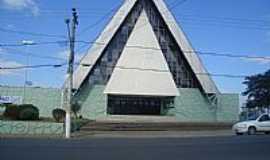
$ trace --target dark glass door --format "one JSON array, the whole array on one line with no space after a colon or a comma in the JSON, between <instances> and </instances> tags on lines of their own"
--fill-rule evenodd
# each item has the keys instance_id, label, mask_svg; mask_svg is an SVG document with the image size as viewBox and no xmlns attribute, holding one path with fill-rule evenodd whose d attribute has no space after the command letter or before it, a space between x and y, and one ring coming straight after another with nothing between
<instances>
[{"instance_id":1,"label":"dark glass door","mask_svg":"<svg viewBox=\"0 0 270 160\"><path fill-rule=\"evenodd\" d=\"M107 111L109 114L120 115L160 115L161 113L161 99L157 97L139 97L121 96L108 96L108 106Z\"/></svg>"}]
</instances>

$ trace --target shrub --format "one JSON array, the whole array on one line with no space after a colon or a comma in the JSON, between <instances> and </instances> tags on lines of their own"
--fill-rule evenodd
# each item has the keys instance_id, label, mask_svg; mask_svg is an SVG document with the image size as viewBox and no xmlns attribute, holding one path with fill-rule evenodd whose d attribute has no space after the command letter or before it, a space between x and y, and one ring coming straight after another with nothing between
<instances>
[{"instance_id":1,"label":"shrub","mask_svg":"<svg viewBox=\"0 0 270 160\"><path fill-rule=\"evenodd\" d=\"M18 119L21 120L38 120L39 118L39 109L33 105L31 104L22 104L24 105L20 105L19 108L19 112Z\"/></svg>"},{"instance_id":2,"label":"shrub","mask_svg":"<svg viewBox=\"0 0 270 160\"><path fill-rule=\"evenodd\" d=\"M72 111L76 118L78 118L78 112L80 111L81 107L81 106L78 102L74 102L76 103L73 103L71 107L71 111Z\"/></svg>"},{"instance_id":3,"label":"shrub","mask_svg":"<svg viewBox=\"0 0 270 160\"><path fill-rule=\"evenodd\" d=\"M0 104L0 108L5 108L7 106L4 104Z\"/></svg>"},{"instance_id":4,"label":"shrub","mask_svg":"<svg viewBox=\"0 0 270 160\"><path fill-rule=\"evenodd\" d=\"M58 122L63 122L65 118L66 113L63 109L57 108L58 109L54 109L52 112L53 118Z\"/></svg>"},{"instance_id":5,"label":"shrub","mask_svg":"<svg viewBox=\"0 0 270 160\"><path fill-rule=\"evenodd\" d=\"M19 106L14 104L9 104L8 106L7 104L4 112L4 117L8 118L9 119L16 120L18 118L19 114Z\"/></svg>"}]
</instances>

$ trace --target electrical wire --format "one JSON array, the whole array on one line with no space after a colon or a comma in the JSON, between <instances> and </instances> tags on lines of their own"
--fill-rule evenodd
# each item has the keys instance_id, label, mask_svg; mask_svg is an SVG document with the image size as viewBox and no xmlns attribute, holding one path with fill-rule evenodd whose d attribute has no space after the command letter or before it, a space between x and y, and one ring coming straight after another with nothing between
<instances>
[{"instance_id":1,"label":"electrical wire","mask_svg":"<svg viewBox=\"0 0 270 160\"><path fill-rule=\"evenodd\" d=\"M175 19L179 25L180 24L184 24L182 23L181 22L185 22L185 25L190 25L202 28L202 26L219 27L224 27L228 28L241 29L256 30L265 31L270 30L270 27L263 25L250 25L238 23L231 23L215 21L206 21L200 20L186 19L184 18L180 21L179 19Z\"/></svg>"},{"instance_id":2,"label":"electrical wire","mask_svg":"<svg viewBox=\"0 0 270 160\"><path fill-rule=\"evenodd\" d=\"M44 34L44 33L28 32L16 30L7 29L3 28L0 27L0 31L3 32L17 34L28 35L42 37L58 38L66 38L66 36L60 35Z\"/></svg>"},{"instance_id":3,"label":"electrical wire","mask_svg":"<svg viewBox=\"0 0 270 160\"><path fill-rule=\"evenodd\" d=\"M48 64L32 65L24 65L13 67L1 67L0 65L0 70L13 70L24 69L28 69L32 68L30 69L41 68L45 68L50 67L57 68L67 65L66 63L62 64Z\"/></svg>"},{"instance_id":4,"label":"electrical wire","mask_svg":"<svg viewBox=\"0 0 270 160\"><path fill-rule=\"evenodd\" d=\"M195 53L203 55L217 56L233 58L239 58L256 59L262 59L269 60L270 62L270 57L263 56L259 56L253 55L255 56L245 55L241 55L229 53L212 52L199 51L193 50L195 51L188 51L182 50L182 52L187 53ZM159 48L149 47L142 46L130 45L126 45L125 48L134 48L150 50L156 50L161 51L163 50ZM106 45L105 43L95 42L81 41L77 41L82 43L86 43L90 44L90 43L98 45Z\"/></svg>"},{"instance_id":5,"label":"electrical wire","mask_svg":"<svg viewBox=\"0 0 270 160\"><path fill-rule=\"evenodd\" d=\"M164 70L154 69L148 68L150 69L136 67L132 67L118 66L106 65L102 65L98 64L100 65L98 66L111 68L115 69L114 68L130 70L148 71L155 72L171 72L168 70ZM227 74L205 73L193 73L197 75L202 75L216 77L234 78L244 78L249 76L247 75L239 75ZM83 66L84 67L90 67L94 66L93 64L79 63L76 64Z\"/></svg>"},{"instance_id":6,"label":"electrical wire","mask_svg":"<svg viewBox=\"0 0 270 160\"><path fill-rule=\"evenodd\" d=\"M188 1L186 0L182 0L178 1L180 0L176 0L171 4L169 5L169 9L172 10L185 3L186 2Z\"/></svg>"},{"instance_id":7,"label":"electrical wire","mask_svg":"<svg viewBox=\"0 0 270 160\"><path fill-rule=\"evenodd\" d=\"M10 67L0 67L0 70L14 70L23 69L27 69L32 68L30 69L46 68L50 67L54 68L58 68L68 65L65 63L61 64L48 64L34 65ZM168 70L150 69L141 68L135 67L115 66L103 65L105 67L117 68L121 69L134 70L144 71L159 72L171 72ZM244 78L249 76L247 75L239 75L225 74L221 74L203 73L195 73L193 74L199 75L203 75L215 77L235 78ZM93 66L92 64L79 64L84 67L88 67Z\"/></svg>"},{"instance_id":8,"label":"electrical wire","mask_svg":"<svg viewBox=\"0 0 270 160\"><path fill-rule=\"evenodd\" d=\"M66 61L66 59L58 57L50 56L43 56L38 54L32 53L27 51L27 52L16 49L4 47L3 48L8 51L2 52L0 53L3 54L13 54L26 57L30 56L33 57L43 59L55 60L62 61Z\"/></svg>"},{"instance_id":9,"label":"electrical wire","mask_svg":"<svg viewBox=\"0 0 270 160\"><path fill-rule=\"evenodd\" d=\"M21 44L23 43L19 44L16 43L12 44L0 44L0 47L15 47L30 46L43 45L58 44L58 45L63 44L67 45L69 42L66 40L58 40L60 41L56 41L40 42L36 42L29 44Z\"/></svg>"},{"instance_id":10,"label":"electrical wire","mask_svg":"<svg viewBox=\"0 0 270 160\"><path fill-rule=\"evenodd\" d=\"M92 28L96 26L102 22L107 18L113 13L120 9L120 8L124 2L125 1L121 1L123 2L109 10L109 12L108 12L99 19L97 21L81 30L78 35L79 36L86 32Z\"/></svg>"},{"instance_id":11,"label":"electrical wire","mask_svg":"<svg viewBox=\"0 0 270 160\"><path fill-rule=\"evenodd\" d=\"M219 56L224 57L235 58L239 58L256 59L262 59L269 60L270 62L270 57L264 56L258 56L254 55L254 56L238 54L226 53L215 52L197 51L187 51L183 50L182 52L187 53L196 53L202 55ZM74 42L77 43L83 43L87 45L83 45L82 49L83 48L86 47L86 46L91 44L102 45L107 45L104 43L99 42L91 41L78 40ZM157 50L162 51L160 48L148 47L143 46L129 45L124 46L127 48L134 48L150 50ZM30 45L33 46L38 45L51 44L59 44L59 42L68 42L66 41L57 41L55 42L37 42L33 44ZM26 46L23 44L0 44L0 47L10 46L11 47L22 46ZM55 56L54 58L56 58Z\"/></svg>"},{"instance_id":12,"label":"electrical wire","mask_svg":"<svg viewBox=\"0 0 270 160\"><path fill-rule=\"evenodd\" d=\"M270 22L269 20L257 19L246 18L232 17L226 17L210 16L195 15L187 14L180 14L175 17L177 17L182 18L180 17L187 18L203 20L208 20L221 21L234 22L249 23L264 24L268 24L269 26Z\"/></svg>"}]
</instances>

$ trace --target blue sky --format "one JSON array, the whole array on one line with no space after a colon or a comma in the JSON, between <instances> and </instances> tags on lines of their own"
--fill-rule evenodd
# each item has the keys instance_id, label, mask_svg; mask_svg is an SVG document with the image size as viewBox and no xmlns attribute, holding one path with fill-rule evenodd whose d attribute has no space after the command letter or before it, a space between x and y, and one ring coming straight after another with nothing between
<instances>
[{"instance_id":1,"label":"blue sky","mask_svg":"<svg viewBox=\"0 0 270 160\"><path fill-rule=\"evenodd\" d=\"M270 0L218 0L220 1L208 0L201 1L195 0L188 0L172 10L172 11L178 21L196 50L206 52L229 53L231 54L256 56L270 56ZM0 0L0 27L6 29L57 35L66 35L66 26L63 19L70 17L72 7L78 8L79 19L78 34L77 40L92 41L100 33L110 18L106 17L102 22L89 29L81 34L81 31L95 23L108 12L113 8L121 4L123 0L109 0L105 1L95 0L88 1L84 0L64 0L53 1L45 0ZM204 64L210 73L221 74L248 75L263 72L270 68L270 61L262 59L253 59L216 57L204 55L200 55ZM60 44L52 44L48 45L0 48L0 62L2 66L15 66L24 65L28 62L24 52L30 52L37 55L64 58L67 52L67 47ZM28 79L32 81L34 86L53 87L61 87L65 76L66 68L49 68L28 70ZM28 40L36 42L47 42L63 40L61 38L24 35L22 34L6 33L0 31L0 44L19 44L24 40ZM242 84L243 79L235 78L213 77L219 89L223 92L229 92L240 93L246 88ZM0 71L0 85L23 85L25 74L23 70L15 71ZM56 64L64 62L60 60L44 59L31 56L28 63L32 65L39 64ZM84 54L90 45L80 44L78 43L76 47L78 51L76 54L78 61ZM176 0L165 0L168 5L172 4Z\"/></svg>"}]
</instances>

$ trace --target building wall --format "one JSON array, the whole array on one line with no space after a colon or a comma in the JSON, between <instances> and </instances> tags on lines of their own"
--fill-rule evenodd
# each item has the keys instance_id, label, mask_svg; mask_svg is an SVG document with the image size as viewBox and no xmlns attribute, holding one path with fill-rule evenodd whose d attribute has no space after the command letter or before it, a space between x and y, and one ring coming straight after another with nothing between
<instances>
[{"instance_id":1,"label":"building wall","mask_svg":"<svg viewBox=\"0 0 270 160\"><path fill-rule=\"evenodd\" d=\"M76 97L76 98L82 106L80 113L83 117L91 119L95 119L106 116L106 98L105 94L103 94L105 87L104 85L95 85L91 87L88 85L86 86L84 86L82 90L80 92Z\"/></svg>"},{"instance_id":2,"label":"building wall","mask_svg":"<svg viewBox=\"0 0 270 160\"><path fill-rule=\"evenodd\" d=\"M175 98L175 103L174 107L163 111L164 115L171 116L175 116L179 121L184 122L232 122L238 120L239 104L239 98L237 94L222 94L218 95L218 103L217 107L212 107L209 103L201 93L199 89L183 88L179 88L180 96ZM76 100L77 100L82 104L82 108L80 112L85 118L94 119L100 118L106 116L106 95L103 94L105 87L104 85L96 85L92 87L88 86L84 86L80 93L76 96ZM43 117L51 117L51 111L55 108L59 108L61 104L61 93L60 89L44 88L27 88L26 93L26 103L31 103L37 106L40 110L40 115ZM0 95L7 96L23 96L23 87L0 87Z\"/></svg>"},{"instance_id":3,"label":"building wall","mask_svg":"<svg viewBox=\"0 0 270 160\"><path fill-rule=\"evenodd\" d=\"M180 96L175 98L175 107L167 110L163 110L163 115L172 116L176 116L177 120L184 122L232 122L238 120L238 113L239 99L237 94L222 94L218 95L218 103L217 107L212 107L209 103L201 93L198 89L184 88L180 88ZM96 85L91 88L88 86L84 87L85 89L81 91L78 99L82 102L82 107L81 114L85 117L92 119L97 119L97 118L106 116L106 97L103 93L105 86L101 85Z\"/></svg>"},{"instance_id":4,"label":"building wall","mask_svg":"<svg viewBox=\"0 0 270 160\"><path fill-rule=\"evenodd\" d=\"M218 95L218 103L216 107L215 106L211 106L208 101L201 93L199 90L200 89L183 88L179 88L180 96L175 98L175 108L169 109L167 113L167 115L172 115L176 116L177 120L181 121L182 122L233 122L238 120L239 99L238 94L222 94Z\"/></svg>"},{"instance_id":5,"label":"building wall","mask_svg":"<svg viewBox=\"0 0 270 160\"><path fill-rule=\"evenodd\" d=\"M175 98L175 108L170 109L168 113L170 115L175 115L177 119L178 120L184 122L195 122L199 121L206 122L211 122L215 121L216 117L215 115L215 111L214 107L210 106L208 101L203 96L199 90L200 89L183 88L179 89L180 95L180 96Z\"/></svg>"},{"instance_id":6,"label":"building wall","mask_svg":"<svg viewBox=\"0 0 270 160\"><path fill-rule=\"evenodd\" d=\"M239 105L240 107L239 100L239 95L237 94L221 94L218 96L218 100L217 117L217 121L221 122L225 121L234 122L239 120Z\"/></svg>"}]
</instances>

